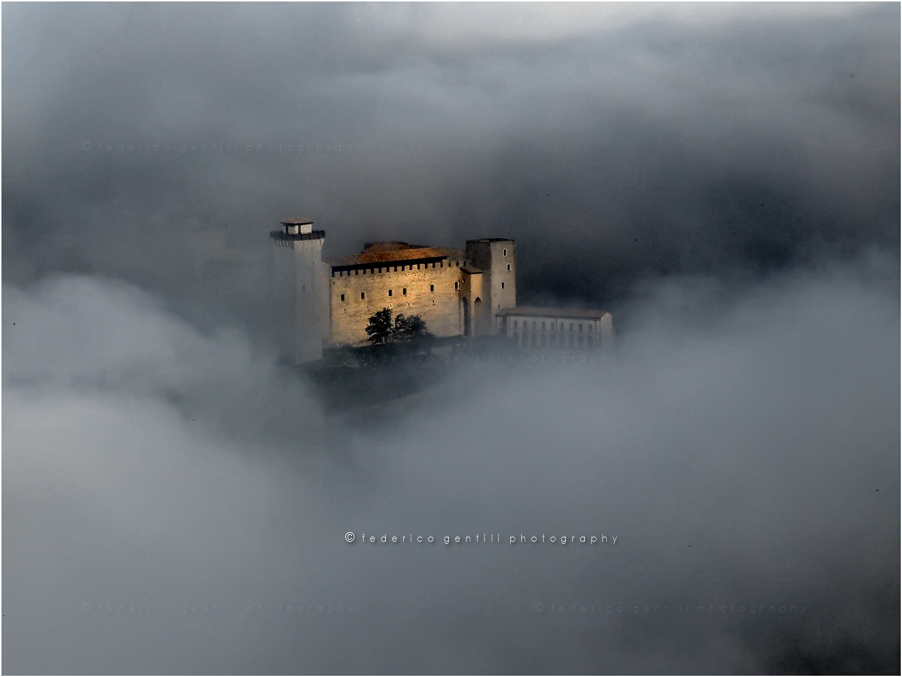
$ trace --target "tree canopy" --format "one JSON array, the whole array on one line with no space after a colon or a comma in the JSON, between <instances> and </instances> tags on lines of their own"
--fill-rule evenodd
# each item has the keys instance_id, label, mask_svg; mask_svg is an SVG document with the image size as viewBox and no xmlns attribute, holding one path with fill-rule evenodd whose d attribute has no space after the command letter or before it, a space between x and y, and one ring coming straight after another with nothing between
<instances>
[{"instance_id":1,"label":"tree canopy","mask_svg":"<svg viewBox=\"0 0 902 677\"><path fill-rule=\"evenodd\" d=\"M427 329L425 321L418 315L405 316L400 313L392 319L392 311L385 307L369 318L368 325L365 330L368 336L368 341L374 344L382 344L409 341L418 338L423 338L431 336Z\"/></svg>"}]
</instances>

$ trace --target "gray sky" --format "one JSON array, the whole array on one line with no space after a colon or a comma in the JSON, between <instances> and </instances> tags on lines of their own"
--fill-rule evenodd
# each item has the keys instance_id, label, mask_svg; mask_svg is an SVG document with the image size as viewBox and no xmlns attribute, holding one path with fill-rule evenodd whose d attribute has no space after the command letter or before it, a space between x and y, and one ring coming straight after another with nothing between
<instances>
[{"instance_id":1,"label":"gray sky","mask_svg":"<svg viewBox=\"0 0 902 677\"><path fill-rule=\"evenodd\" d=\"M898 250L899 174L898 8L893 4L815 5L234 5L18 5L4 8L4 260L7 279L28 279L53 268L116 275L178 295L192 261L183 236L195 228L228 225L248 247L267 245L265 234L285 216L305 215L327 230L327 254L355 253L366 239L401 239L455 247L471 237L504 236L518 239L523 298L611 306L628 297L632 284L650 274L721 273L726 268L759 272L809 261L823 251L845 253L874 242Z\"/></svg>"},{"instance_id":2,"label":"gray sky","mask_svg":"<svg viewBox=\"0 0 902 677\"><path fill-rule=\"evenodd\" d=\"M899 667L899 5L752 5L133 5L3 5L3 627L4 671L14 673L570 673L897 672ZM307 215L327 231L326 255L354 253L365 241L390 238L451 247L483 235L517 238L520 300L614 308L619 342L605 364L439 364L443 379L418 394L354 411L331 410L305 378L284 370L254 327L269 291L253 274L230 280L218 296L199 285L194 245L220 227L234 246L263 252L279 218ZM618 543L509 544L510 535L603 535ZM433 545L362 544L361 534L435 536ZM444 546L441 537L495 532L506 542Z\"/></svg>"}]
</instances>

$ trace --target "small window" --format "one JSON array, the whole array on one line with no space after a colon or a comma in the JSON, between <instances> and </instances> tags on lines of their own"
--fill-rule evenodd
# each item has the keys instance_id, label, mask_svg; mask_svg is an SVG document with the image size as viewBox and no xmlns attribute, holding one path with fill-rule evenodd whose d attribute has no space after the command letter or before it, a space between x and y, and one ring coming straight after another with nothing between
<instances>
[{"instance_id":1,"label":"small window","mask_svg":"<svg viewBox=\"0 0 902 677\"><path fill-rule=\"evenodd\" d=\"M503 250L503 256L506 257L507 255L507 250L505 247Z\"/></svg>"},{"instance_id":2,"label":"small window","mask_svg":"<svg viewBox=\"0 0 902 677\"><path fill-rule=\"evenodd\" d=\"M593 327L590 323L588 326L588 331L591 332L593 331Z\"/></svg>"},{"instance_id":3,"label":"small window","mask_svg":"<svg viewBox=\"0 0 902 677\"><path fill-rule=\"evenodd\" d=\"M344 302L345 300L345 294L341 294L341 301Z\"/></svg>"},{"instance_id":4,"label":"small window","mask_svg":"<svg viewBox=\"0 0 902 677\"><path fill-rule=\"evenodd\" d=\"M541 329L544 330L545 330L546 326L545 328L545 322L542 322L541 325Z\"/></svg>"},{"instance_id":5,"label":"small window","mask_svg":"<svg viewBox=\"0 0 902 677\"><path fill-rule=\"evenodd\" d=\"M503 289L505 288L505 284L503 281L501 284L501 288Z\"/></svg>"},{"instance_id":6,"label":"small window","mask_svg":"<svg viewBox=\"0 0 902 677\"><path fill-rule=\"evenodd\" d=\"M434 292L434 285L430 285L430 292Z\"/></svg>"},{"instance_id":7,"label":"small window","mask_svg":"<svg viewBox=\"0 0 902 677\"><path fill-rule=\"evenodd\" d=\"M517 320L514 320L513 324L513 328L516 329L518 328L518 324Z\"/></svg>"},{"instance_id":8,"label":"small window","mask_svg":"<svg viewBox=\"0 0 902 677\"><path fill-rule=\"evenodd\" d=\"M455 290L459 290L459 282L456 281L454 284L454 286Z\"/></svg>"},{"instance_id":9,"label":"small window","mask_svg":"<svg viewBox=\"0 0 902 677\"><path fill-rule=\"evenodd\" d=\"M365 299L365 292L361 292L360 296L361 300Z\"/></svg>"},{"instance_id":10,"label":"small window","mask_svg":"<svg viewBox=\"0 0 902 677\"><path fill-rule=\"evenodd\" d=\"M579 332L582 332L583 330L583 325L584 324L580 323L578 329Z\"/></svg>"},{"instance_id":11,"label":"small window","mask_svg":"<svg viewBox=\"0 0 902 677\"><path fill-rule=\"evenodd\" d=\"M393 290L389 289L388 292L388 296L391 297L393 296Z\"/></svg>"},{"instance_id":12,"label":"small window","mask_svg":"<svg viewBox=\"0 0 902 677\"><path fill-rule=\"evenodd\" d=\"M402 290L402 294L405 295L407 295L407 288L403 288Z\"/></svg>"},{"instance_id":13,"label":"small window","mask_svg":"<svg viewBox=\"0 0 902 677\"><path fill-rule=\"evenodd\" d=\"M569 326L569 330L572 331L573 331L574 327L573 323L570 323Z\"/></svg>"},{"instance_id":14,"label":"small window","mask_svg":"<svg viewBox=\"0 0 902 677\"><path fill-rule=\"evenodd\" d=\"M507 271L511 271L511 264L507 264Z\"/></svg>"},{"instance_id":15,"label":"small window","mask_svg":"<svg viewBox=\"0 0 902 677\"><path fill-rule=\"evenodd\" d=\"M532 324L532 329L535 330L536 328L536 321L533 321Z\"/></svg>"}]
</instances>

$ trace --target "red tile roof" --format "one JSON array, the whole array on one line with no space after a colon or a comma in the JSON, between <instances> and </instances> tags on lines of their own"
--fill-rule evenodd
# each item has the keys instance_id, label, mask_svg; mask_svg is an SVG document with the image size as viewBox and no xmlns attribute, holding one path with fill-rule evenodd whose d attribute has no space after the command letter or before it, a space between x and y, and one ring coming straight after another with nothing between
<instances>
[{"instance_id":1,"label":"red tile roof","mask_svg":"<svg viewBox=\"0 0 902 677\"><path fill-rule=\"evenodd\" d=\"M358 255L344 256L329 258L324 261L333 266L349 266L379 263L387 263L416 260L440 258L447 258L449 254L448 250L442 248L422 247L420 248L369 252Z\"/></svg>"}]
</instances>

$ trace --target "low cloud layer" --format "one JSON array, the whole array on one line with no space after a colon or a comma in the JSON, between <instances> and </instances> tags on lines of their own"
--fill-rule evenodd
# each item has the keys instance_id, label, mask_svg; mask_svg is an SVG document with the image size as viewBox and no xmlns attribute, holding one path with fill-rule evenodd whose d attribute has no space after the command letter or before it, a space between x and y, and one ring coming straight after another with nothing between
<instances>
[{"instance_id":1,"label":"low cloud layer","mask_svg":"<svg viewBox=\"0 0 902 677\"><path fill-rule=\"evenodd\" d=\"M714 280L675 280L655 290L635 312L635 325L601 364L493 361L443 366L447 376L418 396L383 405L365 424L355 412L324 414L309 383L273 367L272 358L238 334L203 335L134 287L80 277L55 277L30 292L7 286L4 299L4 669L11 672L326 672L718 672L893 671L898 664L899 471L898 300L892 259L875 255L855 266L829 266L817 274L779 276L723 303L706 323L684 319L703 315L722 290ZM362 544L362 534L434 536L433 544ZM442 536L500 533L504 543L442 544ZM609 541L583 545L578 537L605 534ZM546 537L545 544L519 543L519 535ZM577 536L576 543L550 544L551 536Z\"/></svg>"}]
</instances>

